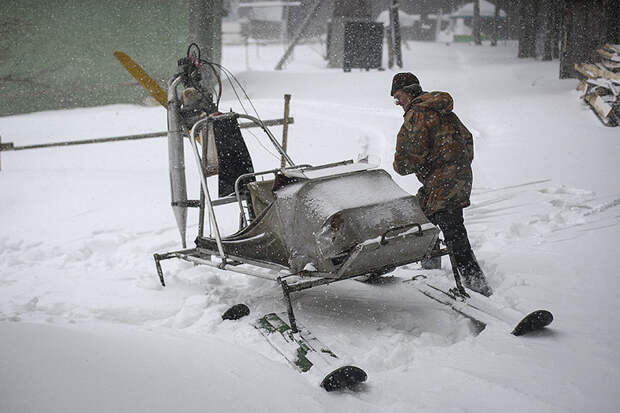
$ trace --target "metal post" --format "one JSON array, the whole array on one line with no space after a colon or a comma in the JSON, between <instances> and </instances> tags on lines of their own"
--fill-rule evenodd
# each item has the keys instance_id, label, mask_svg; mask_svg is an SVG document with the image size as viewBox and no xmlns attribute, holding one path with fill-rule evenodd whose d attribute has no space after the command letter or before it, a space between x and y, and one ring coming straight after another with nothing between
<instances>
[{"instance_id":1,"label":"metal post","mask_svg":"<svg viewBox=\"0 0 620 413\"><path fill-rule=\"evenodd\" d=\"M0 149L0 172L1 170L1 152L2 152ZM0 134L0 147L2 143L2 138Z\"/></svg>"},{"instance_id":2,"label":"metal post","mask_svg":"<svg viewBox=\"0 0 620 413\"><path fill-rule=\"evenodd\" d=\"M292 333L297 333L298 331L294 314L291 301L290 294L287 282L285 280L281 280L281 284L285 300L286 300L288 317L289 317L289 322L291 329Z\"/></svg>"},{"instance_id":3,"label":"metal post","mask_svg":"<svg viewBox=\"0 0 620 413\"><path fill-rule=\"evenodd\" d=\"M196 130L202 123L207 122L208 134L212 133L212 118L207 118L199 121L192 127L189 138L191 147L194 153L197 167L200 173L200 179L205 196L205 200L208 208L210 224L211 224L214 231L219 253L222 260L222 266L225 266L226 262L226 256L224 252L219 229L213 208L213 204L210 195L207 184L207 179L202 169L202 163L195 139L196 137Z\"/></svg>"},{"instance_id":4,"label":"metal post","mask_svg":"<svg viewBox=\"0 0 620 413\"><path fill-rule=\"evenodd\" d=\"M245 54L246 70L250 70L249 59L249 44L248 37L246 34L244 37Z\"/></svg>"},{"instance_id":5,"label":"metal post","mask_svg":"<svg viewBox=\"0 0 620 413\"><path fill-rule=\"evenodd\" d=\"M443 9L439 9L439 12L436 17L435 37L435 41L438 41L440 35L443 18Z\"/></svg>"},{"instance_id":6,"label":"metal post","mask_svg":"<svg viewBox=\"0 0 620 413\"><path fill-rule=\"evenodd\" d=\"M215 216L213 207L209 206L211 202L209 197L209 205L205 204L206 208L207 219L209 228L209 237L213 237L214 225L214 220ZM207 122L206 129L206 133L207 133L206 137L207 143L212 140L214 143L214 126L213 122ZM205 196L205 202L207 202L207 198ZM218 229L218 235L219 233L219 227ZM215 149L215 143L214 146ZM219 163L218 166L219 169Z\"/></svg>"},{"instance_id":7,"label":"metal post","mask_svg":"<svg viewBox=\"0 0 620 413\"><path fill-rule=\"evenodd\" d=\"M392 69L394 65L394 50L392 34L392 29L391 24L393 23L390 23L390 26L388 26L388 30L386 32L387 43L388 57L388 69ZM390 22L392 22L393 22L392 15L392 10L390 7Z\"/></svg>"},{"instance_id":8,"label":"metal post","mask_svg":"<svg viewBox=\"0 0 620 413\"><path fill-rule=\"evenodd\" d=\"M291 95L286 93L284 96L284 118L282 136L282 147L285 153L287 152L288 128L288 123L289 111ZM286 165L286 160L282 154L281 161L281 168L284 168Z\"/></svg>"},{"instance_id":9,"label":"metal post","mask_svg":"<svg viewBox=\"0 0 620 413\"><path fill-rule=\"evenodd\" d=\"M402 55L401 38L401 34L399 18L399 5L398 0L393 0L391 8L390 8L392 12L391 17L392 42L394 59L396 64L399 68L403 67Z\"/></svg>"},{"instance_id":10,"label":"metal post","mask_svg":"<svg viewBox=\"0 0 620 413\"><path fill-rule=\"evenodd\" d=\"M204 230L205 206L205 196L204 191L201 184L200 187L200 201L199 218L199 222L198 235L203 238ZM207 164L208 162L207 157L207 153L208 137L203 133L204 129L201 129L199 134L201 141L202 163L202 170L204 175L207 176Z\"/></svg>"},{"instance_id":11,"label":"metal post","mask_svg":"<svg viewBox=\"0 0 620 413\"><path fill-rule=\"evenodd\" d=\"M160 258L161 258L159 254L154 254L154 258L156 266L156 268L159 278L162 287L165 287L165 283L163 275L163 273L160 262Z\"/></svg>"}]
</instances>

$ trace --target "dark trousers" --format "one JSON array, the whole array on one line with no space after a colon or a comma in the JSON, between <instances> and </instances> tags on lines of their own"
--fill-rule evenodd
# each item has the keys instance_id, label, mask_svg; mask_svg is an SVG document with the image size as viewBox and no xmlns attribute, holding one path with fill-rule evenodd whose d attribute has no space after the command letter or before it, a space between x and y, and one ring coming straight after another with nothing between
<instances>
[{"instance_id":1,"label":"dark trousers","mask_svg":"<svg viewBox=\"0 0 620 413\"><path fill-rule=\"evenodd\" d=\"M463 213L463 209L457 209L453 210L438 212L428 217L431 222L439 227L443 233L446 245L453 253L460 274L467 280L474 278L484 277L483 273L472 250L464 224Z\"/></svg>"}]
</instances>

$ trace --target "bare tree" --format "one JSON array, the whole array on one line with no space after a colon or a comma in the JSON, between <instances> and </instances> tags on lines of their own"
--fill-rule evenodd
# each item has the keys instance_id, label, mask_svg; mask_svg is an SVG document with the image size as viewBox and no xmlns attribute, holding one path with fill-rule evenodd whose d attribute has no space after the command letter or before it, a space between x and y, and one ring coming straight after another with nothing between
<instances>
[{"instance_id":1,"label":"bare tree","mask_svg":"<svg viewBox=\"0 0 620 413\"><path fill-rule=\"evenodd\" d=\"M572 78L577 76L574 67L574 63L595 62L598 58L596 51L601 45L608 41L618 41L617 21L619 0L565 0L562 19L562 41L560 57L560 78Z\"/></svg>"},{"instance_id":2,"label":"bare tree","mask_svg":"<svg viewBox=\"0 0 620 413\"><path fill-rule=\"evenodd\" d=\"M537 0L520 0L519 15L519 37L518 58L536 57L536 32Z\"/></svg>"},{"instance_id":3,"label":"bare tree","mask_svg":"<svg viewBox=\"0 0 620 413\"><path fill-rule=\"evenodd\" d=\"M479 0L474 0L473 3L473 31L474 43L477 45L481 45L481 31L480 8L480 4Z\"/></svg>"},{"instance_id":4,"label":"bare tree","mask_svg":"<svg viewBox=\"0 0 620 413\"><path fill-rule=\"evenodd\" d=\"M543 23L543 56L541 60L548 61L552 60L553 56L553 47L552 47L554 39L553 32L553 28L555 19L554 0L541 0L541 7Z\"/></svg>"},{"instance_id":5,"label":"bare tree","mask_svg":"<svg viewBox=\"0 0 620 413\"><path fill-rule=\"evenodd\" d=\"M499 35L499 20L500 2L496 0L494 9L493 28L492 33L491 46L497 46L498 39Z\"/></svg>"},{"instance_id":6,"label":"bare tree","mask_svg":"<svg viewBox=\"0 0 620 413\"><path fill-rule=\"evenodd\" d=\"M564 0L553 0L554 16L553 14L554 19L552 29L552 33L553 43L552 45L553 49L552 53L554 59L558 59L560 56L560 35L562 23L562 12L564 4Z\"/></svg>"}]
</instances>

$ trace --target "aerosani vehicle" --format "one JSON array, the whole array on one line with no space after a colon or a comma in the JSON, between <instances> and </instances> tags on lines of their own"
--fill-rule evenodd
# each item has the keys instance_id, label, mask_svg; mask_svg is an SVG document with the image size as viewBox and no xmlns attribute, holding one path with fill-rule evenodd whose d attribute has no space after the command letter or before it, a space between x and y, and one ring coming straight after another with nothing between
<instances>
[{"instance_id":1,"label":"aerosani vehicle","mask_svg":"<svg viewBox=\"0 0 620 413\"><path fill-rule=\"evenodd\" d=\"M401 266L421 261L437 263L437 258L451 253L448 249L439 247L440 230L425 218L415 197L399 187L387 172L367 162L345 161L323 165L295 164L261 119L247 114L218 112L217 104L221 94L220 72L226 74L234 89L234 77L221 66L201 59L198 47L193 44L188 48L187 56L179 60L179 72L171 78L166 93L136 64L121 51L114 54L128 71L161 103L167 107L170 184L173 210L184 247L180 250L153 254L161 286L166 282L160 261L175 258L274 281L280 285L286 305L286 311L259 316L252 325L297 369L315 379L328 391L354 386L366 380L368 376L361 368L346 364L297 321L293 309L291 293L352 278L372 280ZM495 308L487 298L463 288L456 265L451 265L455 284L452 288L432 283L417 275L410 280L425 295L482 324L503 323L511 326L513 334L520 335L545 327L554 319L550 312L541 309L524 317ZM242 127L258 126L286 164L266 171L255 171L241 132ZM191 147L201 183L200 200L189 200L187 196L184 156L185 145ZM235 203L239 210L239 229L231 235L222 236L216 207ZM188 208L197 208L199 215L198 233L191 248L186 245ZM209 69L217 81L220 90L215 96L203 87L202 74ZM223 314L224 319L236 319L249 314L249 308L238 303ZM211 197L206 178L218 174L218 198Z\"/></svg>"}]
</instances>

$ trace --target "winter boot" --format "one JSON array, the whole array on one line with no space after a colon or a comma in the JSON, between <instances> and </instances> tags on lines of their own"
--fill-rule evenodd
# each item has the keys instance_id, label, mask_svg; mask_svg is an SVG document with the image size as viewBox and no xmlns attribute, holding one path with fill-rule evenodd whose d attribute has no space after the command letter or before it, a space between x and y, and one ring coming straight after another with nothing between
<instances>
[{"instance_id":1,"label":"winter boot","mask_svg":"<svg viewBox=\"0 0 620 413\"><path fill-rule=\"evenodd\" d=\"M467 288L488 297L492 295L492 290L488 284L486 279L473 253L470 253L466 260L461 259L457 266L462 279L463 285Z\"/></svg>"},{"instance_id":2,"label":"winter boot","mask_svg":"<svg viewBox=\"0 0 620 413\"><path fill-rule=\"evenodd\" d=\"M481 272L480 274L465 276L463 278L463 285L467 288L471 290L479 293L487 297L491 296L493 292L491 288L488 284L484 276Z\"/></svg>"},{"instance_id":3,"label":"winter boot","mask_svg":"<svg viewBox=\"0 0 620 413\"><path fill-rule=\"evenodd\" d=\"M488 297L492 295L492 290L488 284L484 275L478 266L477 269L471 266L467 266L459 268L459 272L461 275L463 285L467 288Z\"/></svg>"}]
</instances>

